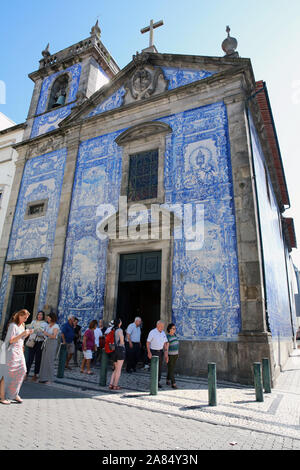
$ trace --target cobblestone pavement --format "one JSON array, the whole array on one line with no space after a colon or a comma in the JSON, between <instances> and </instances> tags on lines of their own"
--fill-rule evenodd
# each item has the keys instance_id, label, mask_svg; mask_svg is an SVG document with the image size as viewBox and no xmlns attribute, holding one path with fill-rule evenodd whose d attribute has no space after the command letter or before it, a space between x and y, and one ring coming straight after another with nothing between
<instances>
[{"instance_id":1,"label":"cobblestone pavement","mask_svg":"<svg viewBox=\"0 0 300 470\"><path fill-rule=\"evenodd\" d=\"M91 376L80 374L78 369L66 371L63 379L57 379L51 386L31 383L29 379L22 387L21 394L24 399L23 405L13 404L0 407L0 449L124 449L190 450L195 449L300 449L300 350L295 350L288 362L271 394L265 394L263 403L256 402L254 388L222 382L218 382L217 407L208 407L207 380L188 377L177 377L178 391L164 385L157 396L149 396L149 372L142 371L132 374L122 373L120 384L123 389L115 393L99 385L99 368L94 369L95 375Z\"/></svg>"}]
</instances>

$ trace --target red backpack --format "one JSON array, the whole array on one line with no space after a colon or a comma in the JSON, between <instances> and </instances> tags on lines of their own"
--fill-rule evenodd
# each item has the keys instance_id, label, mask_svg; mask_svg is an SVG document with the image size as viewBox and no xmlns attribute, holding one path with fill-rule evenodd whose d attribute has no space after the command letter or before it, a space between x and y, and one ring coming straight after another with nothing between
<instances>
[{"instance_id":1,"label":"red backpack","mask_svg":"<svg viewBox=\"0 0 300 470\"><path fill-rule=\"evenodd\" d=\"M106 353L109 354L115 351L115 347L114 340L115 332L116 331L112 330L106 335L105 340L105 346L104 348Z\"/></svg>"}]
</instances>

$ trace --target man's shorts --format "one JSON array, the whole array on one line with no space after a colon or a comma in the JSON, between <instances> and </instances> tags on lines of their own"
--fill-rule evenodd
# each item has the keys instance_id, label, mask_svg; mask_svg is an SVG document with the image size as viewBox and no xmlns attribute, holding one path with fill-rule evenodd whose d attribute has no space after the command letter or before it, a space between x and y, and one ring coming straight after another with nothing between
<instances>
[{"instance_id":1,"label":"man's shorts","mask_svg":"<svg viewBox=\"0 0 300 470\"><path fill-rule=\"evenodd\" d=\"M74 354L75 350L75 346L73 341L72 343L66 343L67 354Z\"/></svg>"}]
</instances>

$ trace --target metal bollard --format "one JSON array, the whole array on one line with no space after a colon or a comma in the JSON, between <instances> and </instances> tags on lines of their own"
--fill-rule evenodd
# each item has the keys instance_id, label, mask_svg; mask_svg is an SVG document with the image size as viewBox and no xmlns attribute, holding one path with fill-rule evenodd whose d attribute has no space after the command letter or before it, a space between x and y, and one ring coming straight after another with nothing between
<instances>
[{"instance_id":1,"label":"metal bollard","mask_svg":"<svg viewBox=\"0 0 300 470\"><path fill-rule=\"evenodd\" d=\"M217 391L216 370L216 363L208 363L208 388L209 406L217 406Z\"/></svg>"},{"instance_id":2,"label":"metal bollard","mask_svg":"<svg viewBox=\"0 0 300 470\"><path fill-rule=\"evenodd\" d=\"M150 377L151 382L150 383L150 395L157 395L158 391L158 382L159 362L159 357L157 356L152 356L151 360Z\"/></svg>"},{"instance_id":3,"label":"metal bollard","mask_svg":"<svg viewBox=\"0 0 300 470\"><path fill-rule=\"evenodd\" d=\"M261 363L255 363L253 364L254 378L254 383L256 394L256 401L258 402L262 402L264 401L263 390L262 378L261 367Z\"/></svg>"},{"instance_id":4,"label":"metal bollard","mask_svg":"<svg viewBox=\"0 0 300 470\"><path fill-rule=\"evenodd\" d=\"M100 368L99 385L102 386L106 386L107 378L108 360L108 356L104 349L101 352L101 363Z\"/></svg>"},{"instance_id":5,"label":"metal bollard","mask_svg":"<svg viewBox=\"0 0 300 470\"><path fill-rule=\"evenodd\" d=\"M65 365L67 357L67 351L66 344L61 344L60 347L59 356L59 360L57 372L57 378L62 378L64 377L64 373Z\"/></svg>"},{"instance_id":6,"label":"metal bollard","mask_svg":"<svg viewBox=\"0 0 300 470\"><path fill-rule=\"evenodd\" d=\"M265 393L271 393L271 380L270 367L270 363L268 358L263 358L262 361L262 369L263 381L263 385Z\"/></svg>"}]
</instances>

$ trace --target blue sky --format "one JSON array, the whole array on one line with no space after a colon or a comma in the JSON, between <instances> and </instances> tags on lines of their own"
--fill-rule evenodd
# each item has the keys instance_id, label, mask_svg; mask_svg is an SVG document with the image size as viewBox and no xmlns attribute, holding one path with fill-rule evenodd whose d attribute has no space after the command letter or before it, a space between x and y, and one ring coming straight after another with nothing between
<instances>
[{"instance_id":1,"label":"blue sky","mask_svg":"<svg viewBox=\"0 0 300 470\"><path fill-rule=\"evenodd\" d=\"M300 11L300 0L212 0L208 1L198 0L112 0L54 0L50 1L30 0L1 1L0 34L0 80L6 83L6 104L0 104L0 111L18 123L23 122L26 118L34 85L27 75L38 68L42 50L50 41L50 52L53 53L88 37L91 28L98 16L102 32L101 40L122 69L131 60L133 54L148 46L148 35L141 35L140 29L149 24L150 19L157 21L163 18L164 26L154 31L155 44L159 52L203 55L222 56L221 44L226 35L226 24L231 26L231 35L238 39L240 56L251 58L256 80L266 80L270 97L285 169L292 207L285 215L294 217L300 246L300 162L298 136L300 129L300 29L299 25ZM300 250L293 250L293 258L300 268Z\"/></svg>"}]
</instances>

